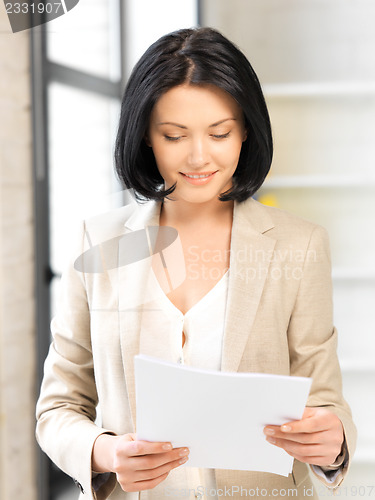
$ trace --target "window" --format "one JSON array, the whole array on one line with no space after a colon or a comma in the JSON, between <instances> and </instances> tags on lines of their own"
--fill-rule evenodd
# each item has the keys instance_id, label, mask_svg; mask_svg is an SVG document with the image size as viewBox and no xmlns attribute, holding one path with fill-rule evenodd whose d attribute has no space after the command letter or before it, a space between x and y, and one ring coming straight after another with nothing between
<instances>
[{"instance_id":1,"label":"window","mask_svg":"<svg viewBox=\"0 0 375 500\"><path fill-rule=\"evenodd\" d=\"M34 106L34 150L37 239L37 267L39 378L50 341L49 322L54 312L58 293L59 278L69 255L72 231L79 219L88 214L93 207L97 208L98 199L105 201L107 196L120 189L113 167L113 148L123 86L122 34L123 8L121 0L82 0L69 13L30 32L33 49L32 54ZM41 455L39 499L55 498L68 485L73 485L72 481Z\"/></svg>"},{"instance_id":2,"label":"window","mask_svg":"<svg viewBox=\"0 0 375 500\"><path fill-rule=\"evenodd\" d=\"M123 88L134 64L146 48L161 35L180 28L195 26L198 18L199 4L198 0L112 0L80 0L76 6L66 14L46 24L31 30L33 87L33 126L37 277L38 329L38 357L39 383L42 378L43 365L50 342L50 320L56 308L60 276L68 258L73 226L82 218L98 211L98 201L103 210L113 205L111 194L122 189L114 175L113 150ZM58 499L58 492L74 484L40 453L39 500ZM73 497L79 491L74 487Z\"/></svg>"}]
</instances>

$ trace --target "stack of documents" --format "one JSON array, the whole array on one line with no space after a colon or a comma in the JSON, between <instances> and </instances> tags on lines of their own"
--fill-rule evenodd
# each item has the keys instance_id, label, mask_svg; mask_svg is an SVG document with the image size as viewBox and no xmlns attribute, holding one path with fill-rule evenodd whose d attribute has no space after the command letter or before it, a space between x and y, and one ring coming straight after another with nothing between
<instances>
[{"instance_id":1,"label":"stack of documents","mask_svg":"<svg viewBox=\"0 0 375 500\"><path fill-rule=\"evenodd\" d=\"M198 369L168 362L148 356L138 355L135 360L137 419L137 439L147 441L170 442L176 447L187 446L190 450L189 461L183 466L238 470L261 471L287 476L292 470L293 458L282 449L267 442L263 430L266 425L279 425L302 418L312 380L310 378L254 373L233 373Z\"/></svg>"}]
</instances>

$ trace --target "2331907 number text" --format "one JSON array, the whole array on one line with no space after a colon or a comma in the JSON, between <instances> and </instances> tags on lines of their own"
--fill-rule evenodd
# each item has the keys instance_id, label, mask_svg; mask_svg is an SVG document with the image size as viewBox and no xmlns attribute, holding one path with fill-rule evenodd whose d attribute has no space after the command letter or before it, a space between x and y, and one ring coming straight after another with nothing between
<instances>
[{"instance_id":1,"label":"2331907 number text","mask_svg":"<svg viewBox=\"0 0 375 500\"><path fill-rule=\"evenodd\" d=\"M55 3L50 2L44 3L41 2L37 3L30 3L25 2L21 3L6 3L6 10L7 14L26 14L30 13L32 14L37 13L41 14L45 13L49 14L54 13L58 13L60 8L62 9L62 5L61 2L53 2Z\"/></svg>"}]
</instances>

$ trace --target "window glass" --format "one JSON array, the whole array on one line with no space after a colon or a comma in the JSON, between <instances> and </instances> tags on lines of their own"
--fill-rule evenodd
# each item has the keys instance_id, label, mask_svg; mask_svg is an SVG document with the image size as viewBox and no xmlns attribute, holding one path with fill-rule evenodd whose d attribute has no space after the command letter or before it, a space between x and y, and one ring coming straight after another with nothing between
<instances>
[{"instance_id":1,"label":"window glass","mask_svg":"<svg viewBox=\"0 0 375 500\"><path fill-rule=\"evenodd\" d=\"M114 79L120 79L119 60L119 49L118 45L119 33L118 21L119 11L117 0L80 0L77 6L67 13L47 25L47 55L49 60L72 68L98 76Z\"/></svg>"},{"instance_id":2,"label":"window glass","mask_svg":"<svg viewBox=\"0 0 375 500\"><path fill-rule=\"evenodd\" d=\"M120 188L114 173L113 160L113 152L115 136L115 125L118 119L119 107L118 102L91 93L54 83L49 86L49 150L50 168L49 172L50 194L50 210L51 266L55 273L61 273L65 265L72 242L72 232L81 219L98 212L99 205L104 211L111 198L110 194Z\"/></svg>"}]
</instances>

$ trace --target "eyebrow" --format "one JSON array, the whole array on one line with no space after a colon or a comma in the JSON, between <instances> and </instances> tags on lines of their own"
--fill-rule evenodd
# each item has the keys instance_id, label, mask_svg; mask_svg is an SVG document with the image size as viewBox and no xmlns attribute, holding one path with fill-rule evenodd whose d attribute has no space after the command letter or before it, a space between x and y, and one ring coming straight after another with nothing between
<instances>
[{"instance_id":1,"label":"eyebrow","mask_svg":"<svg viewBox=\"0 0 375 500\"><path fill-rule=\"evenodd\" d=\"M165 125L172 125L182 129L185 129L189 128L185 126L174 122L162 122L157 124L158 126ZM209 125L209 128L215 127L227 121L234 120L232 121L236 121L236 119L234 118L226 118L224 119L219 121L214 123L214 124Z\"/></svg>"}]
</instances>

